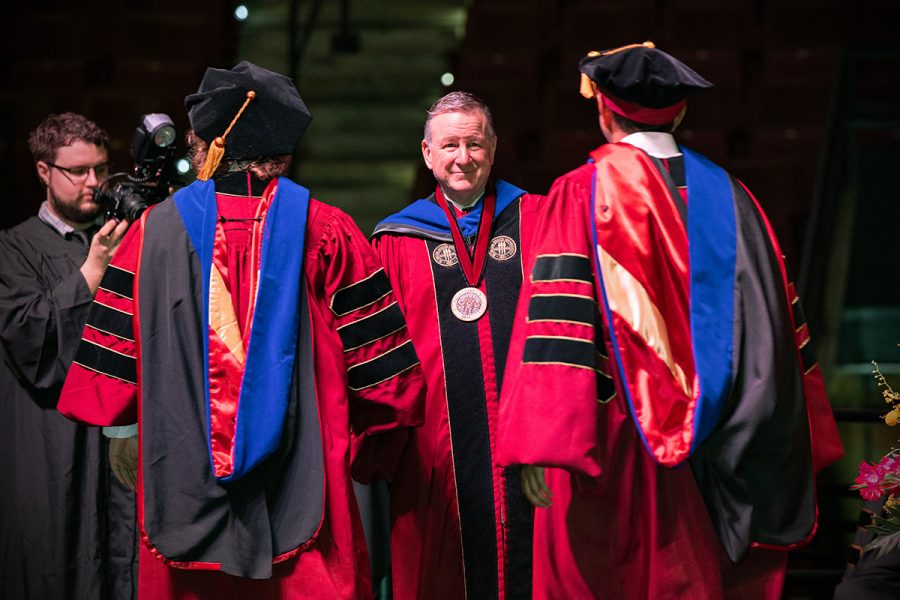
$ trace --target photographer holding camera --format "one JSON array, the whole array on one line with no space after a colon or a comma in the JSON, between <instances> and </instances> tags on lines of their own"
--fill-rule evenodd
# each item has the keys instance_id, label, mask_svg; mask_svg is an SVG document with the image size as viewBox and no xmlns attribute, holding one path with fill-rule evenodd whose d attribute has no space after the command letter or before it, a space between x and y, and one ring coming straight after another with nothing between
<instances>
[{"instance_id":1,"label":"photographer holding camera","mask_svg":"<svg viewBox=\"0 0 900 600\"><path fill-rule=\"evenodd\" d=\"M82 115L66 113L47 117L28 137L37 173L47 193L37 215L0 234L0 383L3 417L0 421L0 564L0 598L103 598L104 574L108 571L105 526L108 498L106 445L100 430L73 423L55 411L60 389L77 350L92 299L103 275L128 226L128 221L102 221L102 210L94 198L95 189L105 181L109 172L107 133ZM111 441L110 450L118 479L127 485L129 466L120 457L128 454L134 439ZM127 506L128 491L120 488L112 492ZM126 530L126 557L133 533Z\"/></svg>"}]
</instances>

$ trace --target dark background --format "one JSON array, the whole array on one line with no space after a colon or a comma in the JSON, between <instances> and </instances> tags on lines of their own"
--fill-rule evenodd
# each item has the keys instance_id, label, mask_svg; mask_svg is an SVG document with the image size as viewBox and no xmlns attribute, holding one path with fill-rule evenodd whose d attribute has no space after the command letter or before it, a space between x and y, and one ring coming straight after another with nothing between
<instances>
[{"instance_id":1,"label":"dark background","mask_svg":"<svg viewBox=\"0 0 900 600\"><path fill-rule=\"evenodd\" d=\"M895 0L445 0L247 1L250 17L242 23L233 18L236 2L149 0L63 2L48 0L18 3L16 17L8 17L0 55L0 229L11 226L36 213L43 196L26 144L28 133L49 113L75 110L95 120L112 134L111 157L117 170L130 170L129 143L142 113L168 112L182 137L187 125L182 98L195 90L206 66L228 67L245 58L294 77L315 118L296 155L292 175L321 199L342 206L368 232L380 218L433 189L434 181L422 165L418 149L426 108L444 92L460 88L478 93L492 106L500 139L494 173L530 191L545 194L555 177L583 163L589 150L602 143L594 103L580 98L577 60L588 52L648 40L686 62L717 87L691 100L677 139L723 165L750 186L771 220L802 294L848 456L820 476L820 529L812 545L792 553L785 598L829 598L844 569L861 502L848 488L860 459L877 460L897 439L877 418L885 411L868 362L876 358L889 381L900 383L900 277L897 272L900 193L895 172L900 161L900 47L896 36L900 6ZM448 87L438 81L445 71L456 78Z\"/></svg>"}]
</instances>

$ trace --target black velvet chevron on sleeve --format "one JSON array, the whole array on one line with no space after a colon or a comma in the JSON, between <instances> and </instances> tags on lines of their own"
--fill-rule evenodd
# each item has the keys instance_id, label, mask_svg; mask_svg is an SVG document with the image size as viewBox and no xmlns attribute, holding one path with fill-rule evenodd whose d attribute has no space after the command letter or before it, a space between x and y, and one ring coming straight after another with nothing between
<instances>
[{"instance_id":1,"label":"black velvet chevron on sleeve","mask_svg":"<svg viewBox=\"0 0 900 600\"><path fill-rule=\"evenodd\" d=\"M405 321L398 304L394 303L378 312L338 328L338 332L345 350L348 351L365 345L374 341L385 337L405 327Z\"/></svg>"},{"instance_id":2,"label":"black velvet chevron on sleeve","mask_svg":"<svg viewBox=\"0 0 900 600\"><path fill-rule=\"evenodd\" d=\"M133 294L133 289L134 275L127 271L118 268L110 264L105 272L100 284L99 288L131 300Z\"/></svg>"},{"instance_id":3,"label":"black velvet chevron on sleeve","mask_svg":"<svg viewBox=\"0 0 900 600\"><path fill-rule=\"evenodd\" d=\"M113 351L97 344L82 340L75 357L75 362L89 369L109 376L113 378L135 384L137 383L136 366L136 359Z\"/></svg>"},{"instance_id":4,"label":"black velvet chevron on sleeve","mask_svg":"<svg viewBox=\"0 0 900 600\"><path fill-rule=\"evenodd\" d=\"M545 255L537 257L532 272L532 281L582 281L588 283L592 283L592 266L589 258L585 256L569 254Z\"/></svg>"},{"instance_id":5,"label":"black velvet chevron on sleeve","mask_svg":"<svg viewBox=\"0 0 900 600\"><path fill-rule=\"evenodd\" d=\"M348 370L349 387L356 391L364 389L391 378L412 367L419 362L411 341L407 342L369 361L351 366Z\"/></svg>"},{"instance_id":6,"label":"black velvet chevron on sleeve","mask_svg":"<svg viewBox=\"0 0 900 600\"><path fill-rule=\"evenodd\" d=\"M334 295L331 302L331 309L337 316L342 316L371 304L383 297L391 291L390 283L382 268L370 276L337 291Z\"/></svg>"}]
</instances>

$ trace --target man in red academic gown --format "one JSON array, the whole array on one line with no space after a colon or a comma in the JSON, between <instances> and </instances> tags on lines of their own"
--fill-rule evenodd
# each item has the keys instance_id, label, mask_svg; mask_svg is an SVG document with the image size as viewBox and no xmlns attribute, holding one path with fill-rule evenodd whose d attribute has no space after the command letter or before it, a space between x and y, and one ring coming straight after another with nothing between
<instances>
[{"instance_id":1,"label":"man in red academic gown","mask_svg":"<svg viewBox=\"0 0 900 600\"><path fill-rule=\"evenodd\" d=\"M780 598L788 550L809 541L816 529L815 472L838 458L843 451L809 342L809 334L772 230L752 195L740 182L703 157L676 144L671 134L684 114L687 95L711 86L690 68L647 42L590 55L581 61L584 94L598 102L601 128L609 143L592 152L589 163L557 179L542 212L534 266L520 301L502 397L498 443L501 464L523 464L523 489L535 505L534 598L714 598Z\"/></svg>"},{"instance_id":2,"label":"man in red academic gown","mask_svg":"<svg viewBox=\"0 0 900 600\"><path fill-rule=\"evenodd\" d=\"M138 517L141 531L139 598L167 598L368 598L371 590L365 541L349 475L351 429L371 435L417 424L423 380L405 323L374 252L349 216L311 198L307 190L281 176L311 117L290 79L243 61L232 69L208 69L197 93L186 97L196 166L203 165L197 181L146 212L129 230L107 272L91 310L80 347L58 406L66 416L95 425L139 423Z\"/></svg>"},{"instance_id":3,"label":"man in red academic gown","mask_svg":"<svg viewBox=\"0 0 900 600\"><path fill-rule=\"evenodd\" d=\"M376 227L373 240L405 316L428 383L424 425L410 435L390 485L392 528L392 567L395 599L530 598L531 507L521 492L519 468L502 469L496 462L495 440L498 403L512 323L523 271L529 260L538 198L504 181L489 181L496 143L489 107L471 94L456 91L438 100L429 111L422 148L424 160L438 181L435 193L383 221Z\"/></svg>"}]
</instances>

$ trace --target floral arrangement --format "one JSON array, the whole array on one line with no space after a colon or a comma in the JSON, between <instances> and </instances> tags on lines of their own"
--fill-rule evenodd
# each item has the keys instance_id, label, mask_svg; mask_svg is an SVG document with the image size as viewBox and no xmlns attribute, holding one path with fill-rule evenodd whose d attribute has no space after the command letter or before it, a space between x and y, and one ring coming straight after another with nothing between
<instances>
[{"instance_id":1,"label":"floral arrangement","mask_svg":"<svg viewBox=\"0 0 900 600\"><path fill-rule=\"evenodd\" d=\"M851 489L857 489L865 500L877 500L886 494L888 495L882 510L882 515L873 515L873 523L867 528L877 536L865 549L878 551L879 557L900 545L900 500L894 493L900 494L900 447L894 447L877 463L862 461L859 466L859 473ZM900 394L892 389L881 372L876 362L872 360L874 376L879 386L883 388L882 395L885 402L891 406L891 410L883 417L886 424L892 427L900 423Z\"/></svg>"}]
</instances>

